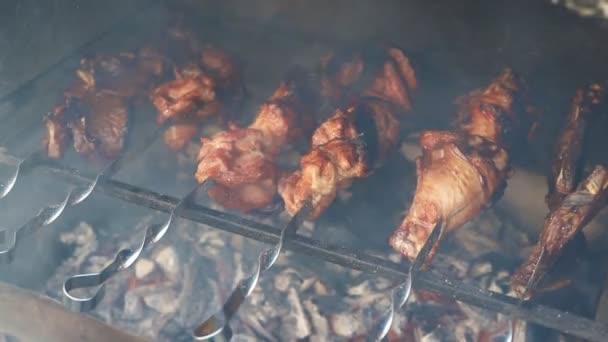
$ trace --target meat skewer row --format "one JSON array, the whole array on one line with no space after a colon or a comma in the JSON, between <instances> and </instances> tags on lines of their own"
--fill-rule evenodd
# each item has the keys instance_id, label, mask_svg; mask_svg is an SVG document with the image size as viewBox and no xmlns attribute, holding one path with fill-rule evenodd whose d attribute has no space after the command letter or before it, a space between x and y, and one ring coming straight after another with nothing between
<instances>
[{"instance_id":1,"label":"meat skewer row","mask_svg":"<svg viewBox=\"0 0 608 342\"><path fill-rule=\"evenodd\" d=\"M441 221L443 232L455 230L474 218L501 197L506 186L510 171L510 147L519 134L528 129L522 107L523 85L520 79L510 70L504 70L488 87L473 92L460 101L461 108L458 114L457 125L455 131L425 131L419 136L423 154L416 161L417 184L411 205L403 221L390 238L390 245L397 251L411 260L415 259L434 227ZM432 258L438 245L437 243L429 256L427 262Z\"/></svg>"},{"instance_id":2,"label":"meat skewer row","mask_svg":"<svg viewBox=\"0 0 608 342\"><path fill-rule=\"evenodd\" d=\"M198 157L198 166L195 176L199 184L213 179L216 183L208 192L212 199L225 207L245 211L267 207L274 201L279 173L275 161L284 146L309 135L314 127L316 113L320 103L316 86L310 72L301 67L297 66L291 69L279 87L259 109L256 118L248 127L240 128L231 124L228 130L220 132L209 138L203 138Z\"/></svg>"},{"instance_id":3,"label":"meat skewer row","mask_svg":"<svg viewBox=\"0 0 608 342\"><path fill-rule=\"evenodd\" d=\"M516 272L513 277L511 283L516 294L523 299L528 299L532 296L551 267L555 264L565 247L595 216L607 204L608 192L608 165L596 165L588 176L579 183L581 176L579 170L583 163L581 156L585 137L585 129L592 117L596 108L602 101L605 91L602 86L595 84L585 90L579 89L573 100L572 108L566 119L566 124L558 140L556 152L549 179L549 190L546 200L550 212L547 217L538 242L529 256Z\"/></svg>"},{"instance_id":4,"label":"meat skewer row","mask_svg":"<svg viewBox=\"0 0 608 342\"><path fill-rule=\"evenodd\" d=\"M72 139L75 151L86 156L98 152L102 157L115 158L121 151L124 144L129 118L129 107L133 99L144 96L152 83L163 74L163 58L152 49L142 49L135 53L126 53L110 56L100 56L82 59L80 68L76 72L78 78L64 94L64 103L57 106L45 116L46 134L43 142L48 158L57 159L63 156L68 141Z\"/></svg>"},{"instance_id":5,"label":"meat skewer row","mask_svg":"<svg viewBox=\"0 0 608 342\"><path fill-rule=\"evenodd\" d=\"M388 48L386 57L367 88L362 91L363 96L350 105L335 111L333 115L319 126L312 136L312 150L301 158L299 170L281 178L278 190L288 212L294 216L309 199L313 208L308 218L312 220L318 218L332 203L340 191L349 187L356 178L366 177L376 168L382 165L394 150L398 142L400 130L399 114L411 110L410 93L417 88L415 74L403 52L395 48ZM359 80L366 66L356 53L348 58L348 62L338 67L338 72L325 73L323 91L331 96L343 97L340 93ZM325 58L322 63L326 67L328 63Z\"/></svg>"}]
</instances>

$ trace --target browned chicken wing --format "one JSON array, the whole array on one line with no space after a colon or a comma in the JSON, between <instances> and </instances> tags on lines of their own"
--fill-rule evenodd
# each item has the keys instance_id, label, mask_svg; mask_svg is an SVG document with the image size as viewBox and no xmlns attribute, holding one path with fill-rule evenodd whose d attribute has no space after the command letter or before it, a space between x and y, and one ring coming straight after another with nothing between
<instances>
[{"instance_id":1,"label":"browned chicken wing","mask_svg":"<svg viewBox=\"0 0 608 342\"><path fill-rule=\"evenodd\" d=\"M509 176L510 164L508 147L516 132L520 132L529 127L519 127L524 118L516 103L522 95L522 83L512 71L506 70L485 89L473 92L461 102L463 106L459 116L459 127L453 132L429 131L423 133L420 138L420 144L424 153L417 160L417 186L412 203L401 225L393 234L389 244L396 250L411 260L415 259L435 225L441 222L443 231L450 231L458 228L475 217L483 210L494 203L502 194Z\"/></svg>"},{"instance_id":2,"label":"browned chicken wing","mask_svg":"<svg viewBox=\"0 0 608 342\"><path fill-rule=\"evenodd\" d=\"M358 53L345 53L325 56L321 62L323 93L334 100L346 96L353 96L349 87L353 87L364 78L369 77L372 82L365 82L360 98L351 105L337 111L327 120L318 127L312 138L312 151L301 158L300 169L289 175L284 176L279 182L279 193L284 200L287 211L293 215L301 209L307 200L311 200L313 209L308 219L316 219L331 205L340 190L348 188L356 178L365 177L375 168L380 166L394 150L398 142L400 129L399 113L411 111L410 92L417 87L415 74L403 52L395 48L387 48L379 66L374 67L373 63L378 61L368 61L365 56Z\"/></svg>"},{"instance_id":3,"label":"browned chicken wing","mask_svg":"<svg viewBox=\"0 0 608 342\"><path fill-rule=\"evenodd\" d=\"M274 162L283 146L307 135L313 128L318 102L316 98L307 96L312 94L308 72L298 67L291 70L285 80L265 104L261 106L255 120L248 128L238 128L233 125L226 131L220 132L209 138L204 138L199 152L196 179L200 184L212 178L218 184L209 191L210 196L217 202L228 208L239 209L245 211L268 206L273 201L276 194L276 184L279 173Z\"/></svg>"}]
</instances>

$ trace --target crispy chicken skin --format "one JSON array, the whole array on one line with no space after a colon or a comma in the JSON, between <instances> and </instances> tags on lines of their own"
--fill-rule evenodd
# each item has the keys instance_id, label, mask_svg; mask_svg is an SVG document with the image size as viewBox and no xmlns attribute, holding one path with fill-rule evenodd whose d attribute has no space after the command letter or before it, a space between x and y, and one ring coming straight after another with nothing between
<instances>
[{"instance_id":1,"label":"crispy chicken skin","mask_svg":"<svg viewBox=\"0 0 608 342\"><path fill-rule=\"evenodd\" d=\"M415 259L435 225L442 222L444 232L456 229L477 216L483 210L489 206L501 196L505 188L510 169L508 145L515 136L522 115L516 102L521 95L522 85L517 76L510 70L506 70L484 90L476 91L460 101L462 106L458 119L458 128L453 131L427 131L422 133L420 139L423 155L416 160L417 178L417 186L412 203L403 221L390 238L390 246L411 260Z\"/></svg>"},{"instance_id":2,"label":"crispy chicken skin","mask_svg":"<svg viewBox=\"0 0 608 342\"><path fill-rule=\"evenodd\" d=\"M274 162L284 145L308 135L312 130L319 101L314 95L314 87L310 82L309 73L301 68L297 67L291 70L271 97L261 106L253 123L244 129L231 125L228 130L220 132L209 138L203 138L198 157L198 166L195 177L200 184L212 178L218 184L209 191L209 195L217 202L226 207L246 211L265 207L271 204L276 194L276 185L279 173Z\"/></svg>"},{"instance_id":3,"label":"crispy chicken skin","mask_svg":"<svg viewBox=\"0 0 608 342\"><path fill-rule=\"evenodd\" d=\"M407 112L411 110L410 92L416 89L417 85L415 74L403 52L395 48L385 48L380 56L371 61L369 56L355 52L325 55L321 62L323 93L338 103L341 97L355 96L349 93L356 83L362 82L358 98L349 105L335 111L333 115L319 126L312 136L312 150L301 159L300 169L283 177L279 183L279 193L283 199L288 212L293 215L310 199L313 209L308 219L316 219L329 207L336 197L338 192L349 187L355 179L368 176L374 168L381 166L394 150L398 142L400 129L399 114Z\"/></svg>"}]
</instances>

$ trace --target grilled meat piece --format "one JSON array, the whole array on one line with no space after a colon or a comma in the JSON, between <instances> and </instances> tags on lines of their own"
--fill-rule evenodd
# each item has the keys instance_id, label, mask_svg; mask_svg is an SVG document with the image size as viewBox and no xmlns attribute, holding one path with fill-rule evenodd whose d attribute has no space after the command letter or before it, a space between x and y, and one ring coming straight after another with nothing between
<instances>
[{"instance_id":1,"label":"grilled meat piece","mask_svg":"<svg viewBox=\"0 0 608 342\"><path fill-rule=\"evenodd\" d=\"M566 118L566 124L558 140L555 155L555 159L548 179L549 185L549 191L546 197L546 200L550 210L555 209L560 203L565 196L574 191L579 180L580 176L581 159L585 132L590 116L602 100L606 90L601 86L596 83L585 89L578 89L573 100L572 107Z\"/></svg>"},{"instance_id":2,"label":"grilled meat piece","mask_svg":"<svg viewBox=\"0 0 608 342\"><path fill-rule=\"evenodd\" d=\"M222 118L229 112L239 107L243 99L244 90L241 78L241 71L239 65L233 57L225 51L216 47L208 45L201 47L197 54L199 60L193 63L186 63L179 66L174 66L174 80L165 83L156 88L150 97L159 113L156 121L160 124L167 120L171 120L176 123L185 120L189 122L188 134L181 134L180 139L189 136L193 138L199 131L192 132L194 125L215 116ZM169 136L175 137L175 128L171 128L174 132L168 132L165 136L165 140L171 149L182 148L186 141L178 142ZM186 129L184 125L180 124L180 132L185 133Z\"/></svg>"},{"instance_id":3,"label":"grilled meat piece","mask_svg":"<svg viewBox=\"0 0 608 342\"><path fill-rule=\"evenodd\" d=\"M399 123L394 106L381 100L370 98L366 98L344 109L339 109L327 120L318 127L312 138L312 150L301 159L299 170L282 178L279 184L279 193L283 199L288 212L293 215L303 206L307 199L311 199L314 209L308 218L313 219L318 218L336 197L338 192L351 186L354 179L367 176L373 168L381 165L394 149L398 141L399 129Z\"/></svg>"},{"instance_id":4,"label":"grilled meat piece","mask_svg":"<svg viewBox=\"0 0 608 342\"><path fill-rule=\"evenodd\" d=\"M573 191L566 195L559 205L548 216L538 242L526 261L522 264L513 277L511 283L514 290L520 298L529 299L533 294L537 286L561 254L564 248L605 205L608 197L608 166L602 165L597 165L589 176Z\"/></svg>"},{"instance_id":5,"label":"grilled meat piece","mask_svg":"<svg viewBox=\"0 0 608 342\"><path fill-rule=\"evenodd\" d=\"M597 112L597 108L603 101L605 90L604 86L594 84L584 89L578 89L573 99L572 107L566 118L566 123L558 139L554 160L551 170L548 176L549 190L545 200L550 210L537 244L532 252L513 276L511 283L516 293L520 298L527 299L534 295L540 283L562 253L566 245L594 218L597 213L606 203L608 196L608 167L603 165L596 165L591 174L581 182L581 171L584 165L582 158L586 129Z\"/></svg>"},{"instance_id":6,"label":"grilled meat piece","mask_svg":"<svg viewBox=\"0 0 608 342\"><path fill-rule=\"evenodd\" d=\"M218 185L208 193L215 201L226 207L245 211L268 206L276 195L276 185L279 173L274 162L283 146L307 135L313 128L315 114L319 101L314 96L314 88L308 72L299 67L294 67L267 102L261 106L254 122L246 128L241 128L231 125L227 131L220 132L209 138L203 138L198 158L198 166L195 177L200 184L212 178Z\"/></svg>"},{"instance_id":7,"label":"grilled meat piece","mask_svg":"<svg viewBox=\"0 0 608 342\"><path fill-rule=\"evenodd\" d=\"M47 153L50 158L56 159L61 157L68 139L68 131L70 134L76 151L83 155L89 155L96 151L106 158L113 158L119 155L123 148L128 122L128 109L126 99L111 93L87 91L82 99L74 98L68 98L65 104L56 107L53 112L46 117L47 132L44 142L47 147Z\"/></svg>"},{"instance_id":8,"label":"grilled meat piece","mask_svg":"<svg viewBox=\"0 0 608 342\"><path fill-rule=\"evenodd\" d=\"M368 175L369 169L365 147L359 139L334 139L325 144L314 147L310 153L301 158L299 170L280 180L278 192L284 200L287 211L292 215L305 205L306 200L310 199L313 206L309 219L316 219L328 208L336 197L339 190L349 187L355 178L359 178Z\"/></svg>"},{"instance_id":9,"label":"grilled meat piece","mask_svg":"<svg viewBox=\"0 0 608 342\"><path fill-rule=\"evenodd\" d=\"M143 96L150 85L162 72L162 62L156 53L149 49L142 49L136 54L124 53L113 56L98 56L81 60L81 67L76 71L77 79L70 88L65 91L63 104L56 106L52 113L46 114L46 134L44 141L48 156L55 159L62 157L67 142L71 138L77 152L84 155L91 155L94 151L107 158L114 158L122 151L127 133L129 104L132 99Z\"/></svg>"},{"instance_id":10,"label":"grilled meat piece","mask_svg":"<svg viewBox=\"0 0 608 342\"><path fill-rule=\"evenodd\" d=\"M323 94L338 104L351 100L351 97L368 96L379 98L395 104L405 111L411 111L411 92L418 88L414 70L403 51L395 47L385 46L380 48L369 49L369 51L357 51L347 50L329 54L324 56L321 61L320 70Z\"/></svg>"},{"instance_id":11,"label":"grilled meat piece","mask_svg":"<svg viewBox=\"0 0 608 342\"><path fill-rule=\"evenodd\" d=\"M46 133L43 139L43 144L45 147L46 153L50 159L58 159L62 157L65 152L65 147L69 137L63 118L64 106L57 106L53 111L45 116L45 131Z\"/></svg>"},{"instance_id":12,"label":"grilled meat piece","mask_svg":"<svg viewBox=\"0 0 608 342\"><path fill-rule=\"evenodd\" d=\"M195 65L189 65L181 69L175 68L175 80L164 84L155 89L151 97L153 103L159 111L157 121L159 124L169 119L180 118L195 111L203 111L205 104L216 102L215 81L201 69ZM215 114L210 112L209 116Z\"/></svg>"},{"instance_id":13,"label":"grilled meat piece","mask_svg":"<svg viewBox=\"0 0 608 342\"><path fill-rule=\"evenodd\" d=\"M123 148L127 132L128 116L128 104L126 98L109 93L103 92L97 92L92 100L86 99L88 114L81 120L86 120L86 135L94 142L102 155L106 157L113 158L118 156Z\"/></svg>"},{"instance_id":14,"label":"grilled meat piece","mask_svg":"<svg viewBox=\"0 0 608 342\"><path fill-rule=\"evenodd\" d=\"M110 91L120 96L128 98L135 96L144 96L146 95L153 80L161 76L164 70L162 56L151 48L146 48L134 53L120 53L116 55L99 55L89 58L82 58L80 67L77 71L77 75L84 84L84 89L93 89Z\"/></svg>"},{"instance_id":15,"label":"grilled meat piece","mask_svg":"<svg viewBox=\"0 0 608 342\"><path fill-rule=\"evenodd\" d=\"M516 137L516 132L520 132L529 127L519 127L523 117L516 104L521 96L522 84L513 72L506 70L484 90L475 91L462 101L463 108L459 114L459 125L454 132L432 131L423 132L420 138L420 144L424 153L416 160L417 172L417 186L412 203L403 221L390 238L390 246L411 260L415 259L435 225L441 222L443 231L450 231L458 228L478 215L481 211L490 206L501 196L506 186L510 168L509 151L510 142Z\"/></svg>"},{"instance_id":16,"label":"grilled meat piece","mask_svg":"<svg viewBox=\"0 0 608 342\"><path fill-rule=\"evenodd\" d=\"M364 67L364 63L362 53L355 51L345 50L333 53L329 53L323 56L320 61L319 72L321 76L321 90L323 97L331 99L337 103L342 99L349 90L349 88L353 87L362 76Z\"/></svg>"},{"instance_id":17,"label":"grilled meat piece","mask_svg":"<svg viewBox=\"0 0 608 342\"><path fill-rule=\"evenodd\" d=\"M316 219L330 206L339 191L348 188L356 178L368 176L373 169L380 167L395 149L398 142L400 129L399 113L411 111L410 92L416 89L417 85L415 74L403 52L395 48L381 49L381 56L371 56L349 51L326 56L321 60L322 92L333 99L348 96L355 96L351 91L358 83L365 88L359 90L359 98L352 104L336 111L331 117L319 126L312 136L312 151L301 159L300 169L289 175L284 176L279 183L279 193L283 199L287 210L292 215L299 211L308 199L312 200L313 210L308 219Z\"/></svg>"}]
</instances>

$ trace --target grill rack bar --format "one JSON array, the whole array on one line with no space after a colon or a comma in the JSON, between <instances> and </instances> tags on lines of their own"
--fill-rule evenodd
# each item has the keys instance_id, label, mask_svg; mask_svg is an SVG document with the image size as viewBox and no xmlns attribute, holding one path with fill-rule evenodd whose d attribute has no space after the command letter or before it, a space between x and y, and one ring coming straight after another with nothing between
<instances>
[{"instance_id":1,"label":"grill rack bar","mask_svg":"<svg viewBox=\"0 0 608 342\"><path fill-rule=\"evenodd\" d=\"M459 301L517 319L527 321L571 335L593 341L603 341L608 333L608 325L574 314L533 303L524 303L512 297L478 288L449 278L435 272L422 272L414 279L414 287L436 292ZM399 282L407 277L408 263L399 264L377 257L301 236L295 235L285 241L285 248L294 252L309 255L344 267L361 271ZM184 207L179 213L179 217L225 231L233 233L262 242L276 244L280 238L280 228L242 218L232 214L219 211L193 203ZM167 213L178 203L179 199L115 180L101 179L97 190L107 195L140 206ZM83 175L77 171L54 162L39 163L39 167L66 181L77 185L90 183L92 179Z\"/></svg>"}]
</instances>

